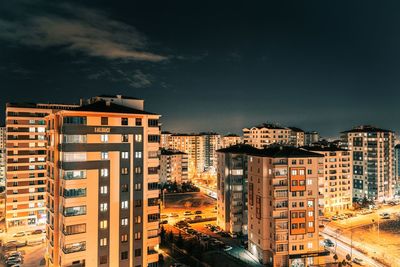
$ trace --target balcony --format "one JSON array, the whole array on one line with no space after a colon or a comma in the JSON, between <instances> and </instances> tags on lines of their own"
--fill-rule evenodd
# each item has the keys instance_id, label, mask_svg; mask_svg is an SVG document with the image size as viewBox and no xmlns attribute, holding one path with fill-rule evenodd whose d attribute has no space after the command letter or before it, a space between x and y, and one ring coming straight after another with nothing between
<instances>
[{"instance_id":1,"label":"balcony","mask_svg":"<svg viewBox=\"0 0 400 267\"><path fill-rule=\"evenodd\" d=\"M86 242L85 241L81 242L72 244L69 244L63 247L62 250L64 253L65 254L69 254L78 252L87 250L86 249Z\"/></svg>"}]
</instances>

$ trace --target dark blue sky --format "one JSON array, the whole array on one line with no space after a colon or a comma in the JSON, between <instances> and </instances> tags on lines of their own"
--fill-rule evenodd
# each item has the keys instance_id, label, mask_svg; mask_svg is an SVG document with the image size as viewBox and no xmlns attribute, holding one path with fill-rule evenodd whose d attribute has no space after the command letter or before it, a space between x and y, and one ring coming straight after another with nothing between
<instances>
[{"instance_id":1,"label":"dark blue sky","mask_svg":"<svg viewBox=\"0 0 400 267\"><path fill-rule=\"evenodd\" d=\"M397 104L400 94L400 1L139 1L70 1L66 2L17 0L0 3L0 68L1 108L7 102L78 102L79 98L102 94L122 94L144 98L147 110L163 114L163 129L180 132L189 132L213 130L223 133L232 132L240 133L243 127L267 121L319 131L326 136L336 136L338 132L359 124L367 123L399 131L400 110Z\"/></svg>"}]
</instances>

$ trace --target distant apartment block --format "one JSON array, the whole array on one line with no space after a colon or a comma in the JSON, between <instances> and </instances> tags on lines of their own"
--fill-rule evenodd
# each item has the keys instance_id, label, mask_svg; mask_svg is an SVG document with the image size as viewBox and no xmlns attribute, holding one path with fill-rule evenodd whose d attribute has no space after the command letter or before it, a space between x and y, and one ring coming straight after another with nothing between
<instances>
[{"instance_id":1,"label":"distant apartment block","mask_svg":"<svg viewBox=\"0 0 400 267\"><path fill-rule=\"evenodd\" d=\"M323 166L324 160L323 155L293 147L272 146L266 149L250 153L248 161L248 227L249 251L264 264L271 266L309 266L323 263L322 256L330 254L320 245L319 230L319 215L320 209L318 205L319 201L319 180L323 172Z\"/></svg>"},{"instance_id":2,"label":"distant apartment block","mask_svg":"<svg viewBox=\"0 0 400 267\"><path fill-rule=\"evenodd\" d=\"M240 144L217 150L218 157L217 180L217 225L221 227L223 230L233 234L242 234L246 235L248 232L248 196L247 192L248 188L247 173L248 154L258 150L255 148L246 144Z\"/></svg>"},{"instance_id":3,"label":"distant apartment block","mask_svg":"<svg viewBox=\"0 0 400 267\"><path fill-rule=\"evenodd\" d=\"M201 133L201 135L204 139L204 167L206 171L208 171L215 172L217 168L217 155L216 150L218 150L221 146L221 135L220 135L216 133Z\"/></svg>"},{"instance_id":4,"label":"distant apartment block","mask_svg":"<svg viewBox=\"0 0 400 267\"><path fill-rule=\"evenodd\" d=\"M47 115L44 124L48 126L48 153L47 161L49 178L46 186L47 212L46 232L47 238L47 266L157 266L159 237L159 163L158 154L160 137L158 115L141 110L141 99L135 107L135 99L109 96L110 98L95 98L78 108L60 111Z\"/></svg>"},{"instance_id":5,"label":"distant apartment block","mask_svg":"<svg viewBox=\"0 0 400 267\"><path fill-rule=\"evenodd\" d=\"M363 125L344 132L343 137L347 144L348 149L351 151L353 163L353 197L358 199L366 197L373 200L381 200L393 198L395 186L398 180L395 176L394 155L394 149L395 137L393 131L378 128L371 126Z\"/></svg>"},{"instance_id":6,"label":"distant apartment block","mask_svg":"<svg viewBox=\"0 0 400 267\"><path fill-rule=\"evenodd\" d=\"M395 194L400 195L400 144L397 144L395 147L395 153L394 151L395 159L395 177L397 181L396 183L395 190Z\"/></svg>"},{"instance_id":7,"label":"distant apartment block","mask_svg":"<svg viewBox=\"0 0 400 267\"><path fill-rule=\"evenodd\" d=\"M290 129L289 144L298 147L304 146L305 142L305 133L302 129L295 127L287 127Z\"/></svg>"},{"instance_id":8,"label":"distant apartment block","mask_svg":"<svg viewBox=\"0 0 400 267\"><path fill-rule=\"evenodd\" d=\"M320 136L318 132L314 131L310 131L312 132L305 132L304 137L304 144L305 146L309 146L313 144L314 143L318 142L320 140Z\"/></svg>"},{"instance_id":9,"label":"distant apartment block","mask_svg":"<svg viewBox=\"0 0 400 267\"><path fill-rule=\"evenodd\" d=\"M221 138L221 148L225 148L242 143L242 138L239 136L235 134L229 134L222 137Z\"/></svg>"},{"instance_id":10,"label":"distant apartment block","mask_svg":"<svg viewBox=\"0 0 400 267\"><path fill-rule=\"evenodd\" d=\"M6 162L7 166L6 173L6 225L8 232L13 231L26 230L30 228L35 228L39 225L45 226L46 221L45 200L46 186L48 175L46 168L47 146L46 130L47 129L44 117L59 110L75 108L79 105L49 104L28 104L8 103L6 106Z\"/></svg>"},{"instance_id":11,"label":"distant apartment block","mask_svg":"<svg viewBox=\"0 0 400 267\"><path fill-rule=\"evenodd\" d=\"M172 147L172 137L171 139L172 133L166 131L162 131L160 137L160 148L169 149L173 148Z\"/></svg>"},{"instance_id":12,"label":"distant apartment block","mask_svg":"<svg viewBox=\"0 0 400 267\"><path fill-rule=\"evenodd\" d=\"M243 133L244 143L260 149L273 144L289 144L291 131L289 128L282 127L274 124L267 124L265 123L260 125L249 128L244 128Z\"/></svg>"},{"instance_id":13,"label":"distant apartment block","mask_svg":"<svg viewBox=\"0 0 400 267\"><path fill-rule=\"evenodd\" d=\"M186 153L179 151L162 149L160 156L160 181L162 185L168 182L176 182L177 184L181 184L188 181L188 156Z\"/></svg>"},{"instance_id":14,"label":"distant apartment block","mask_svg":"<svg viewBox=\"0 0 400 267\"><path fill-rule=\"evenodd\" d=\"M310 151L324 155L324 178L323 185L320 189L320 192L323 197L324 213L333 213L342 212L351 208L352 206L352 192L353 188L352 169L352 158L350 152L344 149L339 148L331 144L324 145L315 145L304 148Z\"/></svg>"},{"instance_id":15,"label":"distant apartment block","mask_svg":"<svg viewBox=\"0 0 400 267\"><path fill-rule=\"evenodd\" d=\"M1 186L5 186L6 172L6 127L2 126L1 128L0 126L0 184Z\"/></svg>"}]
</instances>

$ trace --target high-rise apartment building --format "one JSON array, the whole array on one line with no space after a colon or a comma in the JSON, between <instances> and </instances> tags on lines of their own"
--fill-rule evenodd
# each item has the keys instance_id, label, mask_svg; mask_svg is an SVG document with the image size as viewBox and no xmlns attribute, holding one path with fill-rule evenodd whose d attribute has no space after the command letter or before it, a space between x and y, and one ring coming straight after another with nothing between
<instances>
[{"instance_id":1,"label":"high-rise apartment building","mask_svg":"<svg viewBox=\"0 0 400 267\"><path fill-rule=\"evenodd\" d=\"M46 162L46 147L47 145L45 116L61 109L68 109L78 107L78 105L48 104L22 104L8 103L6 106L6 131L7 133L6 144L6 226L8 231L28 230L30 227L34 228L40 225L44 225L46 221L45 192L47 179Z\"/></svg>"},{"instance_id":2,"label":"high-rise apartment building","mask_svg":"<svg viewBox=\"0 0 400 267\"><path fill-rule=\"evenodd\" d=\"M394 151L395 159L395 177L397 181L396 184L395 189L395 193L396 195L400 195L400 144L397 144L395 147L395 153Z\"/></svg>"},{"instance_id":3,"label":"high-rise apartment building","mask_svg":"<svg viewBox=\"0 0 400 267\"><path fill-rule=\"evenodd\" d=\"M235 134L229 134L222 137L221 138L221 148L225 148L242 143L242 138L239 136Z\"/></svg>"},{"instance_id":4,"label":"high-rise apartment building","mask_svg":"<svg viewBox=\"0 0 400 267\"><path fill-rule=\"evenodd\" d=\"M395 177L394 156L394 149L395 137L393 131L378 128L371 126L363 125L344 132L343 137L347 144L348 149L351 151L353 160L353 197L359 199L366 197L372 200L381 200L393 198L395 186L398 179Z\"/></svg>"},{"instance_id":5,"label":"high-rise apartment building","mask_svg":"<svg viewBox=\"0 0 400 267\"><path fill-rule=\"evenodd\" d=\"M319 187L319 180L323 172L323 155L294 147L286 147L272 146L266 149L251 153L248 160L248 225L249 251L263 263L272 266L306 266L323 263L323 259L319 256L328 255L320 243L319 234Z\"/></svg>"},{"instance_id":6,"label":"high-rise apartment building","mask_svg":"<svg viewBox=\"0 0 400 267\"><path fill-rule=\"evenodd\" d=\"M290 144L290 137L291 129L283 127L273 124L268 124L264 123L264 124L249 128L244 128L243 133L244 143L255 147L260 149L273 144Z\"/></svg>"},{"instance_id":7,"label":"high-rise apartment building","mask_svg":"<svg viewBox=\"0 0 400 267\"><path fill-rule=\"evenodd\" d=\"M2 126L1 128L0 126L0 186L5 186L6 174L6 127Z\"/></svg>"},{"instance_id":8,"label":"high-rise apartment building","mask_svg":"<svg viewBox=\"0 0 400 267\"><path fill-rule=\"evenodd\" d=\"M121 105L109 99L105 101L100 99L93 100L88 104L72 110L64 110L48 115L46 121L48 131L47 172L49 176L47 187L45 184L48 210L46 231L48 266L157 266L159 237L159 163L158 154L160 137L158 115L135 108Z\"/></svg>"},{"instance_id":9,"label":"high-rise apartment building","mask_svg":"<svg viewBox=\"0 0 400 267\"><path fill-rule=\"evenodd\" d=\"M217 167L217 155L216 150L217 150L222 147L221 146L221 135L220 135L216 133L202 133L200 134L204 140L204 169L213 172L215 172Z\"/></svg>"},{"instance_id":10,"label":"high-rise apartment building","mask_svg":"<svg viewBox=\"0 0 400 267\"><path fill-rule=\"evenodd\" d=\"M176 182L177 184L181 184L188 181L188 156L186 153L179 151L162 149L160 156L160 181L162 185L168 182Z\"/></svg>"},{"instance_id":11,"label":"high-rise apartment building","mask_svg":"<svg viewBox=\"0 0 400 267\"><path fill-rule=\"evenodd\" d=\"M248 199L247 192L248 188L247 177L247 165L248 157L247 155L258 150L250 145L244 144L240 144L220 149L217 151L218 157L217 180L217 225L221 227L223 230L233 234L242 234L246 235L248 232Z\"/></svg>"},{"instance_id":12,"label":"high-rise apartment building","mask_svg":"<svg viewBox=\"0 0 400 267\"><path fill-rule=\"evenodd\" d=\"M172 147L172 137L171 139L172 133L166 131L162 131L160 137L160 147L166 149L171 149Z\"/></svg>"},{"instance_id":13,"label":"high-rise apartment building","mask_svg":"<svg viewBox=\"0 0 400 267\"><path fill-rule=\"evenodd\" d=\"M305 140L305 133L302 129L295 127L288 127L290 130L289 144L298 147L304 146Z\"/></svg>"},{"instance_id":14,"label":"high-rise apartment building","mask_svg":"<svg viewBox=\"0 0 400 267\"><path fill-rule=\"evenodd\" d=\"M320 193L323 197L324 213L333 213L342 212L351 208L352 206L352 192L353 188L352 169L352 158L349 151L330 144L325 145L315 145L303 148L310 151L324 155L324 180L323 185L320 189Z\"/></svg>"},{"instance_id":15,"label":"high-rise apartment building","mask_svg":"<svg viewBox=\"0 0 400 267\"><path fill-rule=\"evenodd\" d=\"M313 144L314 143L319 142L320 137L318 132L314 131L310 131L312 132L305 132L304 137L304 144L305 146L309 146Z\"/></svg>"}]
</instances>

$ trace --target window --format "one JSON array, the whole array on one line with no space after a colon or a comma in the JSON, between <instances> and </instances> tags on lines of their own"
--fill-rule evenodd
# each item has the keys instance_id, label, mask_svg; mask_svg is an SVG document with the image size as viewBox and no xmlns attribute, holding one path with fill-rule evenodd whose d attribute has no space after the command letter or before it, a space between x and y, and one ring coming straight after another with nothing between
<instances>
[{"instance_id":1,"label":"window","mask_svg":"<svg viewBox=\"0 0 400 267\"><path fill-rule=\"evenodd\" d=\"M121 125L128 125L128 118L121 118Z\"/></svg>"},{"instance_id":2,"label":"window","mask_svg":"<svg viewBox=\"0 0 400 267\"><path fill-rule=\"evenodd\" d=\"M148 183L148 190L155 190L159 189L159 184L156 182L152 182L154 183Z\"/></svg>"},{"instance_id":3,"label":"window","mask_svg":"<svg viewBox=\"0 0 400 267\"><path fill-rule=\"evenodd\" d=\"M86 213L86 206L77 206L73 207L64 207L64 216L67 217L74 216L85 215Z\"/></svg>"},{"instance_id":4,"label":"window","mask_svg":"<svg viewBox=\"0 0 400 267\"><path fill-rule=\"evenodd\" d=\"M314 226L314 222L310 221L309 223L308 221L308 226L309 228L313 228Z\"/></svg>"},{"instance_id":5,"label":"window","mask_svg":"<svg viewBox=\"0 0 400 267\"><path fill-rule=\"evenodd\" d=\"M158 174L158 167L148 167L148 173L149 175L154 174Z\"/></svg>"},{"instance_id":6,"label":"window","mask_svg":"<svg viewBox=\"0 0 400 267\"><path fill-rule=\"evenodd\" d=\"M253 206L253 200L254 202L253 195L253 183L249 183L249 194L248 192L249 196L249 205L252 206Z\"/></svg>"},{"instance_id":7,"label":"window","mask_svg":"<svg viewBox=\"0 0 400 267\"><path fill-rule=\"evenodd\" d=\"M121 174L123 175L127 175L128 173L128 168L124 167L125 168L121 168Z\"/></svg>"},{"instance_id":8,"label":"window","mask_svg":"<svg viewBox=\"0 0 400 267\"><path fill-rule=\"evenodd\" d=\"M141 255L141 249L135 249L135 257L140 257Z\"/></svg>"},{"instance_id":9,"label":"window","mask_svg":"<svg viewBox=\"0 0 400 267\"><path fill-rule=\"evenodd\" d=\"M135 236L134 234L135 238L135 240L140 240L141 238L141 232L135 232Z\"/></svg>"},{"instance_id":10,"label":"window","mask_svg":"<svg viewBox=\"0 0 400 267\"><path fill-rule=\"evenodd\" d=\"M76 124L85 125L86 123L86 117L64 117L63 119L63 123L66 124Z\"/></svg>"},{"instance_id":11,"label":"window","mask_svg":"<svg viewBox=\"0 0 400 267\"><path fill-rule=\"evenodd\" d=\"M126 234L122 234L121 237L121 242L124 243L128 241L128 235Z\"/></svg>"},{"instance_id":12,"label":"window","mask_svg":"<svg viewBox=\"0 0 400 267\"><path fill-rule=\"evenodd\" d=\"M128 258L128 251L125 251L121 252L121 260L127 260Z\"/></svg>"},{"instance_id":13,"label":"window","mask_svg":"<svg viewBox=\"0 0 400 267\"><path fill-rule=\"evenodd\" d=\"M104 168L105 169L101 169L100 172L100 176L103 177L108 177L108 169Z\"/></svg>"},{"instance_id":14,"label":"window","mask_svg":"<svg viewBox=\"0 0 400 267\"><path fill-rule=\"evenodd\" d=\"M142 126L142 119L140 118L136 118L135 121L135 125L138 126Z\"/></svg>"},{"instance_id":15,"label":"window","mask_svg":"<svg viewBox=\"0 0 400 267\"><path fill-rule=\"evenodd\" d=\"M128 224L128 218L122 218L121 221L121 226L127 226Z\"/></svg>"},{"instance_id":16,"label":"window","mask_svg":"<svg viewBox=\"0 0 400 267\"><path fill-rule=\"evenodd\" d=\"M313 200L309 200L307 203L308 207L313 207L313 203L314 205Z\"/></svg>"},{"instance_id":17,"label":"window","mask_svg":"<svg viewBox=\"0 0 400 267\"><path fill-rule=\"evenodd\" d=\"M308 169L307 172L308 175L311 175L312 174L312 170L310 169Z\"/></svg>"},{"instance_id":18,"label":"window","mask_svg":"<svg viewBox=\"0 0 400 267\"><path fill-rule=\"evenodd\" d=\"M106 220L101 220L100 223L100 229L107 229L108 227L108 221Z\"/></svg>"},{"instance_id":19,"label":"window","mask_svg":"<svg viewBox=\"0 0 400 267\"><path fill-rule=\"evenodd\" d=\"M100 256L100 264L107 264L108 262L108 256L106 255L102 255L104 256Z\"/></svg>"},{"instance_id":20,"label":"window","mask_svg":"<svg viewBox=\"0 0 400 267\"><path fill-rule=\"evenodd\" d=\"M157 213L154 213L156 214L149 214L148 217L148 222L155 222L159 220L159 215L161 214Z\"/></svg>"},{"instance_id":21,"label":"window","mask_svg":"<svg viewBox=\"0 0 400 267\"><path fill-rule=\"evenodd\" d=\"M148 127L158 127L158 120L156 119L149 119L148 122Z\"/></svg>"},{"instance_id":22,"label":"window","mask_svg":"<svg viewBox=\"0 0 400 267\"><path fill-rule=\"evenodd\" d=\"M121 158L124 159L128 159L129 157L129 152L121 152Z\"/></svg>"},{"instance_id":23,"label":"window","mask_svg":"<svg viewBox=\"0 0 400 267\"><path fill-rule=\"evenodd\" d=\"M308 242L307 247L309 248L307 249L312 249L313 247L313 243L312 242Z\"/></svg>"},{"instance_id":24,"label":"window","mask_svg":"<svg viewBox=\"0 0 400 267\"><path fill-rule=\"evenodd\" d=\"M101 186L100 189L100 193L104 195L104 194L108 194L108 187L106 186Z\"/></svg>"},{"instance_id":25,"label":"window","mask_svg":"<svg viewBox=\"0 0 400 267\"><path fill-rule=\"evenodd\" d=\"M256 198L256 217L257 219L261 219L261 197L257 195Z\"/></svg>"},{"instance_id":26,"label":"window","mask_svg":"<svg viewBox=\"0 0 400 267\"><path fill-rule=\"evenodd\" d=\"M122 184L121 187L121 192L128 192L129 190L128 184Z\"/></svg>"},{"instance_id":27,"label":"window","mask_svg":"<svg viewBox=\"0 0 400 267\"><path fill-rule=\"evenodd\" d=\"M142 135L140 134L136 134L135 137L135 141L138 142L142 142Z\"/></svg>"},{"instance_id":28,"label":"window","mask_svg":"<svg viewBox=\"0 0 400 267\"><path fill-rule=\"evenodd\" d=\"M86 171L84 170L74 170L72 171L64 171L63 179L67 180L80 179L85 179L86 177Z\"/></svg>"},{"instance_id":29,"label":"window","mask_svg":"<svg viewBox=\"0 0 400 267\"><path fill-rule=\"evenodd\" d=\"M101 203L100 206L100 211L103 212L104 212L108 210L108 203Z\"/></svg>"},{"instance_id":30,"label":"window","mask_svg":"<svg viewBox=\"0 0 400 267\"><path fill-rule=\"evenodd\" d=\"M86 135L63 135L63 143L85 143L87 142L87 138Z\"/></svg>"},{"instance_id":31,"label":"window","mask_svg":"<svg viewBox=\"0 0 400 267\"><path fill-rule=\"evenodd\" d=\"M101 158L102 160L106 160L110 157L109 156L108 152L101 152Z\"/></svg>"},{"instance_id":32,"label":"window","mask_svg":"<svg viewBox=\"0 0 400 267\"><path fill-rule=\"evenodd\" d=\"M299 171L299 175L304 175L304 169L300 169Z\"/></svg>"},{"instance_id":33,"label":"window","mask_svg":"<svg viewBox=\"0 0 400 267\"><path fill-rule=\"evenodd\" d=\"M63 152L62 155L62 161L67 162L79 162L86 161L87 157L86 156L86 152Z\"/></svg>"},{"instance_id":34,"label":"window","mask_svg":"<svg viewBox=\"0 0 400 267\"><path fill-rule=\"evenodd\" d=\"M69 198L82 197L86 196L86 188L77 188L75 189L64 189L63 192L63 197L65 198Z\"/></svg>"},{"instance_id":35,"label":"window","mask_svg":"<svg viewBox=\"0 0 400 267\"><path fill-rule=\"evenodd\" d=\"M127 209L128 207L128 201L122 201L121 204L121 209Z\"/></svg>"},{"instance_id":36,"label":"window","mask_svg":"<svg viewBox=\"0 0 400 267\"><path fill-rule=\"evenodd\" d=\"M107 246L107 238L101 238L99 244L100 242L100 246L102 247Z\"/></svg>"},{"instance_id":37,"label":"window","mask_svg":"<svg viewBox=\"0 0 400 267\"><path fill-rule=\"evenodd\" d=\"M126 134L122 134L122 142L128 142L129 140L128 135Z\"/></svg>"},{"instance_id":38,"label":"window","mask_svg":"<svg viewBox=\"0 0 400 267\"><path fill-rule=\"evenodd\" d=\"M135 191L141 191L141 183L135 183L134 187L135 189Z\"/></svg>"},{"instance_id":39,"label":"window","mask_svg":"<svg viewBox=\"0 0 400 267\"><path fill-rule=\"evenodd\" d=\"M151 143L159 143L160 141L160 136L158 135L148 135L148 142Z\"/></svg>"},{"instance_id":40,"label":"window","mask_svg":"<svg viewBox=\"0 0 400 267\"><path fill-rule=\"evenodd\" d=\"M297 175L297 170L293 170L291 171L292 175Z\"/></svg>"},{"instance_id":41,"label":"window","mask_svg":"<svg viewBox=\"0 0 400 267\"><path fill-rule=\"evenodd\" d=\"M135 218L135 222L136 224L140 224L141 222L141 216L136 216Z\"/></svg>"},{"instance_id":42,"label":"window","mask_svg":"<svg viewBox=\"0 0 400 267\"><path fill-rule=\"evenodd\" d=\"M312 164L312 159L308 159L308 164Z\"/></svg>"},{"instance_id":43,"label":"window","mask_svg":"<svg viewBox=\"0 0 400 267\"><path fill-rule=\"evenodd\" d=\"M108 125L108 117L101 117L101 125Z\"/></svg>"},{"instance_id":44,"label":"window","mask_svg":"<svg viewBox=\"0 0 400 267\"><path fill-rule=\"evenodd\" d=\"M136 167L135 168L135 173L137 174L141 174L142 173L141 169L142 170L140 166Z\"/></svg>"},{"instance_id":45,"label":"window","mask_svg":"<svg viewBox=\"0 0 400 267\"><path fill-rule=\"evenodd\" d=\"M82 224L71 225L65 226L64 224L63 231L65 235L71 235L75 234L84 233L86 232L86 224L84 223Z\"/></svg>"},{"instance_id":46,"label":"window","mask_svg":"<svg viewBox=\"0 0 400 267\"><path fill-rule=\"evenodd\" d=\"M142 205L142 200L138 199L140 200L135 200L135 207L141 207Z\"/></svg>"},{"instance_id":47,"label":"window","mask_svg":"<svg viewBox=\"0 0 400 267\"><path fill-rule=\"evenodd\" d=\"M142 158L142 152L138 151L139 152L135 152L135 158Z\"/></svg>"},{"instance_id":48,"label":"window","mask_svg":"<svg viewBox=\"0 0 400 267\"><path fill-rule=\"evenodd\" d=\"M100 136L101 142L106 143L107 143L109 139L108 140L108 135L107 134L103 134L101 135Z\"/></svg>"}]
</instances>

